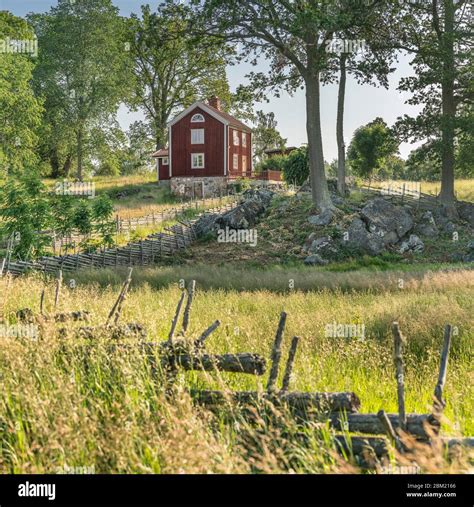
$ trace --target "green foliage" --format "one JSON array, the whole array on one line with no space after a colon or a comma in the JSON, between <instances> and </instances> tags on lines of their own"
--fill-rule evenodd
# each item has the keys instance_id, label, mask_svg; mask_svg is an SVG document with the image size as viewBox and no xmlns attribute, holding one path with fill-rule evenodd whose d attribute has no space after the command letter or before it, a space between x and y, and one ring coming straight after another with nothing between
<instances>
[{"instance_id":1,"label":"green foliage","mask_svg":"<svg viewBox=\"0 0 474 507\"><path fill-rule=\"evenodd\" d=\"M109 245L113 243L113 235L115 231L115 224L113 218L113 204L107 195L103 194L92 200L71 195L64 195L57 191L49 192L36 173L32 172L16 177L9 177L0 189L0 234L5 238L13 238L12 258L29 259L44 255L51 244L53 233L66 237L75 231L87 236L95 233L99 236L95 243ZM89 237L86 242L90 241Z\"/></svg>"},{"instance_id":2,"label":"green foliage","mask_svg":"<svg viewBox=\"0 0 474 507\"><path fill-rule=\"evenodd\" d=\"M255 171L258 175L263 171L268 170L272 170L283 171L286 162L289 156L283 155L274 155L266 158L260 162L255 166Z\"/></svg>"},{"instance_id":3,"label":"green foliage","mask_svg":"<svg viewBox=\"0 0 474 507\"><path fill-rule=\"evenodd\" d=\"M34 74L34 85L38 94L44 98L48 106L48 113L45 119L46 125L43 131L46 135L44 153L51 153L56 157L77 155L77 166L78 178L82 180L82 171L90 152L92 129L99 124L106 125L110 124L110 116L116 113L119 103L123 101L130 85L129 71L127 53L125 44L123 20L118 15L118 9L112 5L111 0L82 0L74 2L61 1L46 14L30 16L30 20L38 34L38 42L41 49L38 64Z\"/></svg>"},{"instance_id":4,"label":"green foliage","mask_svg":"<svg viewBox=\"0 0 474 507\"><path fill-rule=\"evenodd\" d=\"M308 151L307 147L301 147L300 149L294 150L287 156L283 166L283 174L284 180L290 184L302 185L309 177L309 166Z\"/></svg>"},{"instance_id":5,"label":"green foliage","mask_svg":"<svg viewBox=\"0 0 474 507\"><path fill-rule=\"evenodd\" d=\"M232 97L226 77L226 66L230 59L231 50L217 38L200 35L196 37L190 32L191 18L191 10L187 5L168 2L161 4L154 13L148 5L142 6L141 18L133 13L127 24L127 39L130 45L130 62L133 67L132 90L127 103L134 109L142 109L145 114L146 124L152 135L156 148L163 148L167 141L167 123L174 114L197 100L205 100L214 95L220 96L224 110L229 110L232 101Z\"/></svg>"},{"instance_id":6,"label":"green foliage","mask_svg":"<svg viewBox=\"0 0 474 507\"><path fill-rule=\"evenodd\" d=\"M52 240L49 236L36 234L36 231L47 230L53 223L52 210L46 195L45 188L36 174L32 173L27 176L9 177L1 189L0 194L0 214L2 235L14 239L12 256L25 259L44 254L46 245Z\"/></svg>"},{"instance_id":7,"label":"green foliage","mask_svg":"<svg viewBox=\"0 0 474 507\"><path fill-rule=\"evenodd\" d=\"M463 1L445 0L441 2L406 2L402 9L402 13L395 37L402 35L403 49L407 49L413 57L411 63L414 73L400 81L398 90L409 93L408 104L415 106L417 112L416 116L405 115L397 120L396 126L402 141L421 141L430 158L440 160L441 186L440 197L445 204L452 203L454 198L454 177L463 163L463 158L458 158L456 152L464 137L468 132L472 136L473 125L472 104L472 36L471 31L472 9ZM469 170L464 165L462 171Z\"/></svg>"},{"instance_id":8,"label":"green foliage","mask_svg":"<svg viewBox=\"0 0 474 507\"><path fill-rule=\"evenodd\" d=\"M74 228L78 230L82 235L88 235L92 233L93 229L92 219L93 217L91 206L90 206L88 201L84 200L80 200L77 206L75 207L73 217L73 224Z\"/></svg>"},{"instance_id":9,"label":"green foliage","mask_svg":"<svg viewBox=\"0 0 474 507\"><path fill-rule=\"evenodd\" d=\"M0 54L0 177L10 174L22 172L26 167L33 166L37 161L35 150L38 139L35 130L40 125L42 109L41 102L34 95L29 83L31 79L34 65L30 55L18 53L6 54ZM34 33L24 20L16 17L6 11L0 11L0 42L8 38L16 40L33 40Z\"/></svg>"},{"instance_id":10,"label":"green foliage","mask_svg":"<svg viewBox=\"0 0 474 507\"><path fill-rule=\"evenodd\" d=\"M385 122L382 118L377 118L364 126L358 128L355 132L348 150L348 158L352 171L357 175L366 178L371 178L376 172L380 170L386 158L398 152L398 142L396 138Z\"/></svg>"},{"instance_id":11,"label":"green foliage","mask_svg":"<svg viewBox=\"0 0 474 507\"><path fill-rule=\"evenodd\" d=\"M92 218L94 222L94 229L101 237L103 244L108 245L113 245L113 235L116 229L113 217L114 210L112 202L106 194L102 194L93 201L92 210Z\"/></svg>"},{"instance_id":12,"label":"green foliage","mask_svg":"<svg viewBox=\"0 0 474 507\"><path fill-rule=\"evenodd\" d=\"M263 163L265 160L265 151L271 149L284 149L288 140L283 138L277 129L277 124L274 113L272 112L266 114L262 111L257 111L257 115L255 125L253 132L252 142L256 159Z\"/></svg>"}]
</instances>

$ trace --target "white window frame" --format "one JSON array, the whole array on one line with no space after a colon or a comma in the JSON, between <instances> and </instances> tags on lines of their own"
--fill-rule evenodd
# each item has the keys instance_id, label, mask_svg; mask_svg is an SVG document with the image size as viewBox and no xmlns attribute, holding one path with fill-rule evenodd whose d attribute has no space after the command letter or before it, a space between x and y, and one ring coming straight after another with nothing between
<instances>
[{"instance_id":1,"label":"white window frame","mask_svg":"<svg viewBox=\"0 0 474 507\"><path fill-rule=\"evenodd\" d=\"M233 170L235 171L237 170L238 172L239 158L239 154L235 153L233 155Z\"/></svg>"},{"instance_id":2,"label":"white window frame","mask_svg":"<svg viewBox=\"0 0 474 507\"><path fill-rule=\"evenodd\" d=\"M204 138L205 134L204 133L204 129L191 129L191 144L204 144ZM198 140L195 140L197 136Z\"/></svg>"},{"instance_id":3,"label":"white window frame","mask_svg":"<svg viewBox=\"0 0 474 507\"><path fill-rule=\"evenodd\" d=\"M162 165L164 165L168 166L169 164L169 157L163 157L162 160Z\"/></svg>"},{"instance_id":4,"label":"white window frame","mask_svg":"<svg viewBox=\"0 0 474 507\"><path fill-rule=\"evenodd\" d=\"M247 134L246 132L242 132L242 147L247 147Z\"/></svg>"},{"instance_id":5,"label":"white window frame","mask_svg":"<svg viewBox=\"0 0 474 507\"><path fill-rule=\"evenodd\" d=\"M205 119L203 115L199 113L197 113L193 115L191 119L191 123L196 123L205 122Z\"/></svg>"},{"instance_id":6,"label":"white window frame","mask_svg":"<svg viewBox=\"0 0 474 507\"><path fill-rule=\"evenodd\" d=\"M233 144L234 146L238 146L240 145L240 141L238 133L239 133L237 129L236 131L234 128L233 133Z\"/></svg>"},{"instance_id":7,"label":"white window frame","mask_svg":"<svg viewBox=\"0 0 474 507\"><path fill-rule=\"evenodd\" d=\"M194 169L204 169L205 165L205 154L203 153L192 153L191 156L191 168ZM195 158L193 157L199 157L197 156L202 156L202 165L196 165L195 162Z\"/></svg>"}]
</instances>

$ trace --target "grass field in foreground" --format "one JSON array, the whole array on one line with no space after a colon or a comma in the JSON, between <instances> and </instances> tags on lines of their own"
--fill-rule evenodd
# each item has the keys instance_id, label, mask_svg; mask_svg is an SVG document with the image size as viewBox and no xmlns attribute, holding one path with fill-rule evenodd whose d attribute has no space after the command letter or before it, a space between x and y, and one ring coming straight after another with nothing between
<instances>
[{"instance_id":1,"label":"grass field in foreground","mask_svg":"<svg viewBox=\"0 0 474 507\"><path fill-rule=\"evenodd\" d=\"M171 403L166 401L160 389L154 388L149 367L138 349L109 353L100 338L88 351L72 340L58 338L57 329L65 324L46 324L38 341L1 337L0 370L0 472L54 472L65 466L93 466L96 472L169 473L287 471L271 432L267 432L258 453L249 460L237 442L242 431L235 425L228 426L192 409L188 398L184 393ZM283 357L287 354L290 339L294 334L301 337L291 389L307 391L354 390L362 401L361 412L396 411L396 390L392 360L391 321L398 320L406 337L406 405L409 412L425 413L430 410L437 373L444 326L449 321L455 328L445 394L447 423L443 426L446 434L473 435L473 352L474 276L471 270L422 274L408 282L402 290L388 284L385 289L379 283L371 287L369 273L325 273L325 277L360 276L360 281L342 291L334 286L284 292L270 291L263 283L258 290L204 289L199 282L191 317L190 336L196 336L217 318L223 323L208 340L208 350L216 352L254 352L269 356L280 312L284 309L288 315ZM142 323L148 330L150 340L162 341L167 335L180 293L176 276L173 284L157 289L147 283L138 270L120 321ZM118 285L103 287L78 275L76 289L63 289L60 310L91 310L94 324L104 323L117 294ZM38 309L43 282L34 278L11 280L0 279L1 308L6 322L14 323L13 311L27 307ZM298 472L348 471L332 454L330 434L326 432L317 444L317 451L305 451L293 442L291 452L296 461L291 468ZM265 385L267 379L231 374L214 375L194 372L180 375L178 385L182 387L221 387L222 383L234 390L256 389ZM365 339L325 338L325 326L333 322L365 324ZM51 309L55 283L47 285L46 310Z\"/></svg>"}]
</instances>

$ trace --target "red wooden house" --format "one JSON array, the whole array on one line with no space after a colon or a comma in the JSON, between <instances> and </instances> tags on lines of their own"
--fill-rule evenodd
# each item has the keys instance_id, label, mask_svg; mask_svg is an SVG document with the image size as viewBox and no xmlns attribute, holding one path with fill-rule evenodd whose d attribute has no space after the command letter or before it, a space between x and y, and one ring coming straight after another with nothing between
<instances>
[{"instance_id":1,"label":"red wooden house","mask_svg":"<svg viewBox=\"0 0 474 507\"><path fill-rule=\"evenodd\" d=\"M153 154L157 161L158 180L171 180L172 190L180 194L186 194L191 193L185 187L191 187L194 195L196 186L201 188L200 193L208 195L227 185L227 180L239 177L250 177L252 173L252 130L243 123L229 114L221 110L219 98L212 98L208 104L201 102L196 102L176 116L168 125L168 148L160 150Z\"/></svg>"}]
</instances>

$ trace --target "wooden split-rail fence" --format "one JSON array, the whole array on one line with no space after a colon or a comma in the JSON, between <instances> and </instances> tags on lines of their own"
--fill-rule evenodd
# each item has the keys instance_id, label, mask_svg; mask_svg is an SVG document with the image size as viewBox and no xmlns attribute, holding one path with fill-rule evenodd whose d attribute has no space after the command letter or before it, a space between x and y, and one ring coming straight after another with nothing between
<instances>
[{"instance_id":1,"label":"wooden split-rail fence","mask_svg":"<svg viewBox=\"0 0 474 507\"><path fill-rule=\"evenodd\" d=\"M296 336L292 338L280 387L276 386L282 357L282 347L287 315L282 311L271 352L269 374L265 388L259 391L191 390L190 394L196 404L225 415L235 416L237 412L251 423L263 418L269 423L276 422L281 414L292 417L297 424L306 425L313 423L328 425L333 433L336 450L347 459L353 458L360 466L376 469L395 450L395 456L409 455L414 442L417 446L439 440L448 452L456 454L462 449L474 449L474 438L443 438L439 437L442 415L446 404L443 394L446 381L452 330L450 325L446 325L437 383L434 390L433 411L427 415L406 413L403 351L405 340L397 323L393 323L395 380L397 388L398 410L397 414L387 414L383 409L376 413L360 413L361 401L354 392L299 392L290 390L293 368L300 338ZM119 320L132 280L133 267L129 267L128 275L104 325L62 329L60 334L73 333L75 338L81 338L92 344L100 335L111 339L110 350L139 348L144 352L157 385L164 387L168 396L175 396L174 386L179 370L235 373L262 376L267 372L267 361L262 355L249 353L210 354L206 349L207 339L222 323L217 319L197 337L187 337L196 285L194 280L182 292L170 328L167 340L163 342L148 342L146 328L137 323L119 324ZM39 316L29 308L20 310L15 314L19 320L44 322L50 320L58 322L91 320L89 312L79 311L47 315L44 310L45 292L44 288L40 300ZM63 279L61 270L56 281L54 312L58 311ZM308 432L302 431L291 436L304 443L309 437ZM80 345L80 341L75 339L73 343ZM177 331L181 319L181 331Z\"/></svg>"},{"instance_id":2,"label":"wooden split-rail fence","mask_svg":"<svg viewBox=\"0 0 474 507\"><path fill-rule=\"evenodd\" d=\"M231 203L237 201L239 197L236 193L220 197L194 200L185 202L175 206L165 208L161 210L137 217L121 217L117 214L114 221L115 227L114 235L128 234L133 231L140 228L154 227L164 222L176 220L188 211L193 210L198 210L204 208L207 212L211 212L216 209L220 209ZM47 236L51 238L51 248L54 255L71 251L75 253L80 249L81 242L100 237L97 233L83 234L79 233L78 231L65 235L53 230L43 230L34 232L38 235ZM11 237L0 237L0 247L8 249L11 241Z\"/></svg>"},{"instance_id":3,"label":"wooden split-rail fence","mask_svg":"<svg viewBox=\"0 0 474 507\"><path fill-rule=\"evenodd\" d=\"M360 413L361 401L355 392L297 392L289 390L296 353L300 338L296 336L292 338L281 386L277 387L282 355L282 346L287 314L282 311L271 354L271 366L265 390L257 391L240 391L192 390L191 394L195 402L212 411L231 409L230 415L235 415L235 409L251 420L255 420L257 412L273 420L276 413L290 415L299 424L316 423L328 424L333 431L337 450L346 457L353 456L361 466L372 468L379 466L382 460L388 457L391 449L400 454L409 453L413 442L430 444L433 439L439 438L442 414L445 404L443 397L452 332L451 326L446 326L438 380L434 392L434 402L432 414L407 414L405 408L403 346L405 342L397 323L393 323L395 376L398 401L398 414L388 414L382 409L376 414ZM253 353L213 355L205 351L205 341L212 331L221 324L217 320L197 339L191 342L183 339L188 325L184 326L180 337L176 340L174 333L185 296L183 292L179 302L167 342L160 344L161 366L169 381L173 382L179 368L186 370L217 371L263 375L267 370L265 358ZM445 438L441 442L451 451L459 446L474 449L474 438ZM194 281L188 290L188 300L183 321L187 323L189 319L186 315L192 302L194 291ZM308 434L302 431L296 438L308 441Z\"/></svg>"},{"instance_id":4,"label":"wooden split-rail fence","mask_svg":"<svg viewBox=\"0 0 474 507\"><path fill-rule=\"evenodd\" d=\"M152 264L158 260L173 256L175 252L185 249L197 238L194 226L198 218L191 221L180 220L178 214L177 224L167 228L162 232L151 234L143 240L132 242L122 247L103 248L99 251L91 253L84 253L68 254L60 256L44 256L32 261L11 260L9 255L0 262L0 276L10 273L13 277L32 271L55 275L60 271L69 272L86 268L111 268L125 266L142 266ZM228 211L237 205L237 201L232 201L223 206L207 210L198 216L220 212Z\"/></svg>"}]
</instances>

